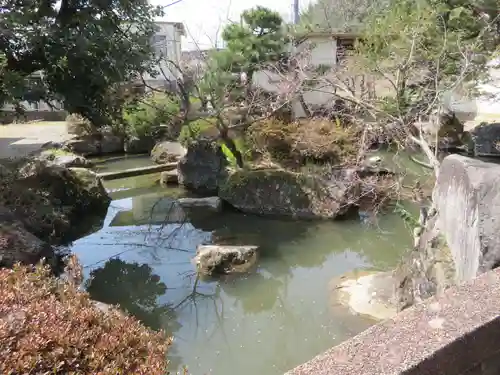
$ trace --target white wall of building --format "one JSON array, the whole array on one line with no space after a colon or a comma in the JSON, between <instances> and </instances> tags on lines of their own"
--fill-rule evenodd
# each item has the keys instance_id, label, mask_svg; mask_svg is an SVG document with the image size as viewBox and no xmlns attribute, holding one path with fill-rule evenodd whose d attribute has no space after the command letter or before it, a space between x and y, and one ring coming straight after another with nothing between
<instances>
[{"instance_id":1,"label":"white wall of building","mask_svg":"<svg viewBox=\"0 0 500 375\"><path fill-rule=\"evenodd\" d=\"M175 81L176 79L181 77L181 74L175 66L167 61L172 61L179 65L181 57L181 40L185 33L183 25L179 23L167 22L157 22L158 30L153 38L152 42L157 54L162 59L155 69L158 73L156 77L146 74L144 78L147 84L153 87L159 87L165 85L167 81Z\"/></svg>"},{"instance_id":2,"label":"white wall of building","mask_svg":"<svg viewBox=\"0 0 500 375\"><path fill-rule=\"evenodd\" d=\"M307 50L299 60L298 67L298 74L304 68L324 66L334 67L337 63L337 39L335 36L323 35L313 35L306 40L303 44L296 48L294 55L299 56L301 51ZM254 85L270 92L282 93L285 92L294 92L294 85L298 84L300 80L295 78L293 73L286 77L273 71L275 70L268 69L255 73L253 81ZM335 89L323 82L304 92L304 100L309 105L320 105L330 103L335 100L335 96L331 92ZM306 115L297 99L292 100L292 109L295 117L303 117Z\"/></svg>"}]
</instances>

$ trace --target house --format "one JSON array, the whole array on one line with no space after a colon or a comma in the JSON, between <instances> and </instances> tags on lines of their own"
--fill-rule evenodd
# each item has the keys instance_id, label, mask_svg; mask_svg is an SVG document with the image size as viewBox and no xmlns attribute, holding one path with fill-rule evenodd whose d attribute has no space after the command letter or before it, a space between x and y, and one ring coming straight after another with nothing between
<instances>
[{"instance_id":1,"label":"house","mask_svg":"<svg viewBox=\"0 0 500 375\"><path fill-rule=\"evenodd\" d=\"M337 66L346 59L348 50L353 50L357 35L350 33L313 32L297 36L296 43L293 47L292 55L295 60L293 63L294 67L288 72L280 72L273 67L255 73L253 80L255 86L259 87L266 91L278 93L295 92L296 86L309 72L321 67L330 68ZM336 91L332 86L328 87L323 83L318 83L316 86L304 91L304 101L310 106L320 106L331 102L336 99L331 90ZM306 115L297 98L292 101L292 108L294 113L294 117L303 117Z\"/></svg>"},{"instance_id":2,"label":"house","mask_svg":"<svg viewBox=\"0 0 500 375\"><path fill-rule=\"evenodd\" d=\"M174 82L182 76L178 68L181 61L181 38L187 35L183 24L178 22L156 22L158 29L151 42L155 51L156 57L160 60L155 69L158 75L154 76L147 74L143 77L147 87L152 88L156 88L170 86L170 83Z\"/></svg>"}]
</instances>

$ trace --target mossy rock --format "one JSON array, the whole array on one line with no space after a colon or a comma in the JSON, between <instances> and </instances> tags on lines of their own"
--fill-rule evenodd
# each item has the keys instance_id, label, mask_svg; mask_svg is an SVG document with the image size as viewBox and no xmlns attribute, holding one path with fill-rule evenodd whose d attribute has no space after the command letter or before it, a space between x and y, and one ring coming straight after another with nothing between
<instances>
[{"instance_id":1,"label":"mossy rock","mask_svg":"<svg viewBox=\"0 0 500 375\"><path fill-rule=\"evenodd\" d=\"M60 243L72 240L84 233L91 224L91 220L82 220L82 217L97 216L104 217L110 202L110 199L101 183L100 179L92 171L82 168L71 170L38 160L27 159L15 162L3 163L0 185L0 205L12 211L17 220L23 224L28 231L43 240L53 243Z\"/></svg>"},{"instance_id":2,"label":"mossy rock","mask_svg":"<svg viewBox=\"0 0 500 375\"><path fill-rule=\"evenodd\" d=\"M305 219L332 219L345 213L349 209L348 198L350 189L340 183L328 183L320 177L277 169L275 170L238 170L232 172L220 188L219 195L222 199L243 212L262 215L283 216Z\"/></svg>"},{"instance_id":3,"label":"mossy rock","mask_svg":"<svg viewBox=\"0 0 500 375\"><path fill-rule=\"evenodd\" d=\"M446 240L440 232L437 221L438 219L437 214L429 218L429 219L420 237L418 245L407 253L405 255L398 265L395 272L396 288L396 297L398 305L398 310L403 310L421 301L441 293L448 288L455 284L456 274L454 261Z\"/></svg>"}]
</instances>

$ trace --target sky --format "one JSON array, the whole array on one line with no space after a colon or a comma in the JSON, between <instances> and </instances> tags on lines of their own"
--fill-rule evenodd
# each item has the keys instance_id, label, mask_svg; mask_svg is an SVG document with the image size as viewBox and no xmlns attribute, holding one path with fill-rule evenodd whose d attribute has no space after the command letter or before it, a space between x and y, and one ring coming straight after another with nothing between
<instances>
[{"instance_id":1,"label":"sky","mask_svg":"<svg viewBox=\"0 0 500 375\"><path fill-rule=\"evenodd\" d=\"M239 16L244 10L258 5L267 7L280 13L283 18L287 21L291 21L292 11L292 0L152 0L152 4L157 5L165 6L173 4L165 8L165 17L162 18L163 21L178 22L184 23L187 35L182 41L182 49L187 50L202 49L214 47L217 39L218 34L220 46L220 35L223 25L229 22L239 20ZM314 0L300 0L300 9L304 8Z\"/></svg>"}]
</instances>

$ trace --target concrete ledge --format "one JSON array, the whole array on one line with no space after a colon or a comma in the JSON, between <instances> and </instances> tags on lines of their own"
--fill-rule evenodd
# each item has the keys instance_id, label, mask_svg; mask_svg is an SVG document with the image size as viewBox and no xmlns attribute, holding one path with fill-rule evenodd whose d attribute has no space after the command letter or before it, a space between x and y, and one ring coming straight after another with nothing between
<instances>
[{"instance_id":1,"label":"concrete ledge","mask_svg":"<svg viewBox=\"0 0 500 375\"><path fill-rule=\"evenodd\" d=\"M123 178L132 177L149 174L157 173L165 171L174 170L177 166L177 162L173 163L169 163L165 164L142 167L135 168L123 170L121 171L107 172L99 174L98 175L103 181L107 180L111 180Z\"/></svg>"},{"instance_id":2,"label":"concrete ledge","mask_svg":"<svg viewBox=\"0 0 500 375\"><path fill-rule=\"evenodd\" d=\"M394 375L398 374L411 375L471 375L498 374L500 359L500 284L500 269L495 269L480 276L467 284L451 288L438 298L431 298L423 303L403 311L391 319L374 326L357 336L335 347L287 373L287 375Z\"/></svg>"}]
</instances>

